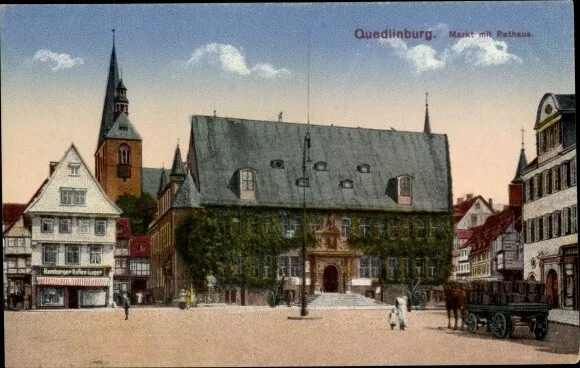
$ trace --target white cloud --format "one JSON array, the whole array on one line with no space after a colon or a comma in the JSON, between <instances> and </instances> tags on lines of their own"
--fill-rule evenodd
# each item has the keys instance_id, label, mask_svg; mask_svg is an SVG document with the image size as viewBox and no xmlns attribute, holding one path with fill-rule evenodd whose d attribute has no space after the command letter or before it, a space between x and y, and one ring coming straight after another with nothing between
<instances>
[{"instance_id":1,"label":"white cloud","mask_svg":"<svg viewBox=\"0 0 580 368\"><path fill-rule=\"evenodd\" d=\"M41 62L54 62L55 66L51 69L54 71L61 69L68 69L80 65L85 64L82 58L73 58L68 54L58 54L46 49L42 49L37 51L32 60L38 60Z\"/></svg>"},{"instance_id":2,"label":"white cloud","mask_svg":"<svg viewBox=\"0 0 580 368\"><path fill-rule=\"evenodd\" d=\"M508 53L507 48L507 43L503 41L496 41L489 37L476 37L472 38L462 38L457 43L452 46L452 51L458 55L464 57L470 63L484 66L505 64L513 61L522 63L522 59L516 55Z\"/></svg>"},{"instance_id":3,"label":"white cloud","mask_svg":"<svg viewBox=\"0 0 580 368\"><path fill-rule=\"evenodd\" d=\"M254 66L249 68L246 62L244 55L233 46L225 44L211 43L196 49L186 64L196 64L202 61L202 59L208 58L215 61L217 59L224 71L235 73L242 75L256 74L261 77L271 79L281 76L290 74L290 71L285 68L277 69L269 64L263 63L259 63Z\"/></svg>"},{"instance_id":4,"label":"white cloud","mask_svg":"<svg viewBox=\"0 0 580 368\"><path fill-rule=\"evenodd\" d=\"M425 71L439 69L443 68L446 64L445 55L441 58L437 59L437 52L432 47L422 44L409 48L404 41L399 38L393 38L389 39L381 39L378 41L382 44L387 44L394 48L398 56L405 59L414 67L415 73L419 74Z\"/></svg>"},{"instance_id":5,"label":"white cloud","mask_svg":"<svg viewBox=\"0 0 580 368\"><path fill-rule=\"evenodd\" d=\"M464 59L467 63L479 66L483 66L500 65L515 62L521 63L524 61L515 54L510 54L507 50L507 43L503 41L496 41L489 37L476 37L472 38L463 38L459 40L452 46L444 49L438 56L438 52L432 47L428 45L422 44L409 48L405 42L399 38L381 39L377 40L380 44L392 47L400 58L407 60L413 67L416 74L431 70L442 69L451 62L457 59ZM436 28L442 29L447 27L445 24L439 24Z\"/></svg>"}]
</instances>

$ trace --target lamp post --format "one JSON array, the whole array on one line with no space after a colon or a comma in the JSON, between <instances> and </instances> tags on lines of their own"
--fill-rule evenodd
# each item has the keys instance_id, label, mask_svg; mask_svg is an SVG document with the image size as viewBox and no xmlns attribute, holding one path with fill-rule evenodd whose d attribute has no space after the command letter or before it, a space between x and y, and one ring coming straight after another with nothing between
<instances>
[{"instance_id":1,"label":"lamp post","mask_svg":"<svg viewBox=\"0 0 580 368\"><path fill-rule=\"evenodd\" d=\"M308 179L306 176L306 167L307 163L311 162L310 157L310 138L309 129L304 137L302 159L302 187L303 191L302 206L303 211L302 220L303 239L301 252L302 258L302 271L301 294L301 310L300 315L304 317L308 315L307 305L306 284L306 243L307 239L306 220L306 197L305 193L307 184L309 185Z\"/></svg>"}]
</instances>

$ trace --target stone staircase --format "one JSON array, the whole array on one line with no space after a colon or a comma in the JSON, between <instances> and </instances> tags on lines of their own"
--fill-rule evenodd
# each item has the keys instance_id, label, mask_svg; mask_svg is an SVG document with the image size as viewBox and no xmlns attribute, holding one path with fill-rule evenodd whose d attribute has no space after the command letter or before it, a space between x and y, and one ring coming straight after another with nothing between
<instances>
[{"instance_id":1,"label":"stone staircase","mask_svg":"<svg viewBox=\"0 0 580 368\"><path fill-rule=\"evenodd\" d=\"M342 307L373 307L384 306L384 304L377 302L373 299L361 295L356 293L322 293L318 294L309 295L308 302L308 307L316 308L319 307L323 308Z\"/></svg>"}]
</instances>

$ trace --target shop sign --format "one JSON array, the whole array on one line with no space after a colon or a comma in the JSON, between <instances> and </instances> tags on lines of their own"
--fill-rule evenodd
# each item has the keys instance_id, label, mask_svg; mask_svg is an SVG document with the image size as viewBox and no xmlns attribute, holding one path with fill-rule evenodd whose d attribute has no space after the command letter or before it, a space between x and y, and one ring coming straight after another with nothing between
<instances>
[{"instance_id":1,"label":"shop sign","mask_svg":"<svg viewBox=\"0 0 580 368\"><path fill-rule=\"evenodd\" d=\"M101 276L105 276L105 269L101 268L70 268L48 267L42 267L41 272L43 276Z\"/></svg>"}]
</instances>

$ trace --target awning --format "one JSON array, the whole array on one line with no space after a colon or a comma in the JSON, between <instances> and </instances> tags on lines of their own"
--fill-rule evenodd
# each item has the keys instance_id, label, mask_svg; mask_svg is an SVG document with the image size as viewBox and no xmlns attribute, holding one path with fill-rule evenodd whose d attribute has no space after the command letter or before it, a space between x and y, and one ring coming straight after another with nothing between
<instances>
[{"instance_id":1,"label":"awning","mask_svg":"<svg viewBox=\"0 0 580 368\"><path fill-rule=\"evenodd\" d=\"M101 277L37 277L37 285L47 285L70 286L77 286L100 287L104 287L109 285L109 278Z\"/></svg>"}]
</instances>

